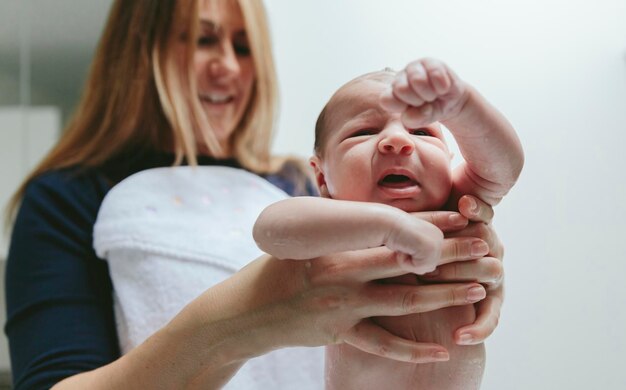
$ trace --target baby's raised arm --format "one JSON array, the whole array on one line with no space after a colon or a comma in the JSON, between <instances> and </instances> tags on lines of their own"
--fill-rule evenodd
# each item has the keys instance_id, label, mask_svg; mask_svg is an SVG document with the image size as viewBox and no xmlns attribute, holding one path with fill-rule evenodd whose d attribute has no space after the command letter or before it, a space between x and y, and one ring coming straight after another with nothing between
<instances>
[{"instance_id":1,"label":"baby's raised arm","mask_svg":"<svg viewBox=\"0 0 626 390\"><path fill-rule=\"evenodd\" d=\"M433 59L422 59L411 63L399 72L390 90L381 97L381 102L386 109L402 113L403 124L411 129L435 122L441 122L448 128L456 140L465 161L454 170L453 175L454 195L472 194L491 205L496 205L515 183L521 171L524 159L521 144L513 128L506 118L477 91L471 86L462 80L443 62Z\"/></svg>"},{"instance_id":2,"label":"baby's raised arm","mask_svg":"<svg viewBox=\"0 0 626 390\"><path fill-rule=\"evenodd\" d=\"M434 225L401 210L384 204L349 201L311 197L296 197L280 201L269 206L260 214L253 228L253 236L260 249L280 259L308 259L345 251L365 249L384 245L398 253L398 260L401 266L409 272L421 274L434 270L436 266L454 258L458 260L459 253L467 253L467 259L481 257L476 253L472 253L472 244L482 241L474 238L464 238L444 239L442 231Z\"/></svg>"}]
</instances>

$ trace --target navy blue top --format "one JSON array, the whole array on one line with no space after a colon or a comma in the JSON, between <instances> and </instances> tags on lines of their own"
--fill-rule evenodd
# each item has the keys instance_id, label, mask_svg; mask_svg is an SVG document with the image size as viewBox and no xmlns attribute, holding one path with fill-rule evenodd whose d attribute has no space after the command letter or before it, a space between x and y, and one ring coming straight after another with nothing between
<instances>
[{"instance_id":1,"label":"navy blue top","mask_svg":"<svg viewBox=\"0 0 626 390\"><path fill-rule=\"evenodd\" d=\"M93 248L93 228L101 202L113 184L132 174L145 169L172 165L173 154L142 153L96 169L80 170L75 168L48 172L34 179L27 187L14 225L6 267L6 280L7 320L5 331L9 339L14 389L47 389L64 378L108 364L120 356L113 311L112 288L107 263L97 257ZM309 182L303 193L296 194L296 181L303 176L294 165L287 164L279 173L265 176L267 180L291 195L313 195L315 191ZM218 160L202 156L198 164L240 167L234 159Z\"/></svg>"}]
</instances>

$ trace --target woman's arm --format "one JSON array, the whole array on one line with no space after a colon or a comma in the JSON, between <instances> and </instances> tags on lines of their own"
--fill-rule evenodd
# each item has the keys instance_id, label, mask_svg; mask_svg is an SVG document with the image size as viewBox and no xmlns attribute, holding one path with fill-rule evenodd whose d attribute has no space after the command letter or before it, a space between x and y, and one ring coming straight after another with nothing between
<instances>
[{"instance_id":1,"label":"woman's arm","mask_svg":"<svg viewBox=\"0 0 626 390\"><path fill-rule=\"evenodd\" d=\"M476 283L447 284L427 286L381 285L376 280L406 273L386 248L375 248L370 250L349 252L308 260L278 260L269 256L259 258L222 283L211 288L189 304L168 324L125 356L107 366L69 378L58 384L57 389L87 388L216 388L226 383L248 359L276 349L292 346L314 346L345 343L363 351L396 360L418 363L447 360L447 351L438 344L408 341L392 335L368 319L378 315L402 315L475 302L484 296L484 289ZM442 225L454 225L449 217L433 221ZM468 257L462 249L447 261Z\"/></svg>"},{"instance_id":2,"label":"woman's arm","mask_svg":"<svg viewBox=\"0 0 626 390\"><path fill-rule=\"evenodd\" d=\"M380 278L406 273L397 264L394 258L382 254L381 247L361 253L355 252L314 259L310 261L280 260L267 256L257 259L232 277L208 290L188 305L172 321L142 344L118 360L99 369L72 377L58 384L55 389L92 388L216 388L225 384L248 359L276 349L292 346L316 346L340 343L347 343L359 349L392 359L417 363L446 360L447 352L437 344L412 342L393 336L367 319L377 315L402 315L475 302L483 296L474 292L483 288L475 283L446 284L427 286L386 286L373 282Z\"/></svg>"}]
</instances>

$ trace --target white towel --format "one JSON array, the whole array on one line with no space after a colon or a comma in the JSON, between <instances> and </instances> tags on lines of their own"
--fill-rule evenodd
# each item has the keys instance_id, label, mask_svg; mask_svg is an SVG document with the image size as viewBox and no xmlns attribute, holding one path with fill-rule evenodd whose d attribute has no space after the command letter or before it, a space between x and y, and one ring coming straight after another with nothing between
<instances>
[{"instance_id":1,"label":"white towel","mask_svg":"<svg viewBox=\"0 0 626 390\"><path fill-rule=\"evenodd\" d=\"M210 287L222 281L262 254L252 239L252 227L259 214L267 205L287 197L285 193L262 178L240 169L216 166L206 167L172 167L151 169L132 175L110 190L102 203L94 229L94 246L99 257L107 260L114 289L115 314L121 350L126 353L168 322L188 303ZM226 389L323 389L323 348L287 348L250 360L227 385Z\"/></svg>"}]
</instances>

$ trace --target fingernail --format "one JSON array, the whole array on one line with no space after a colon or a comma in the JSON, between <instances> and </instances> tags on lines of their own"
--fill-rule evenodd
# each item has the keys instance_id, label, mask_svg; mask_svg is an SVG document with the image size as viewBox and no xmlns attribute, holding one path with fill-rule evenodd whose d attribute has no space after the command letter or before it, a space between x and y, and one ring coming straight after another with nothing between
<instances>
[{"instance_id":1,"label":"fingernail","mask_svg":"<svg viewBox=\"0 0 626 390\"><path fill-rule=\"evenodd\" d=\"M459 214L453 214L449 216L449 222L451 225L451 227L463 227L467 224L467 220L466 218Z\"/></svg>"},{"instance_id":2,"label":"fingernail","mask_svg":"<svg viewBox=\"0 0 626 390\"><path fill-rule=\"evenodd\" d=\"M474 339L473 340L473 336L470 334L466 333L461 335L459 340L459 344L466 345L472 344Z\"/></svg>"},{"instance_id":3,"label":"fingernail","mask_svg":"<svg viewBox=\"0 0 626 390\"><path fill-rule=\"evenodd\" d=\"M470 302L476 302L485 298L486 296L486 292L484 288L482 287L477 286L470 288L467 292L466 299Z\"/></svg>"},{"instance_id":4,"label":"fingernail","mask_svg":"<svg viewBox=\"0 0 626 390\"><path fill-rule=\"evenodd\" d=\"M467 197L469 206L470 204L470 208L469 210L472 214L476 215L478 212L478 206L476 202L473 198L469 197Z\"/></svg>"},{"instance_id":5,"label":"fingernail","mask_svg":"<svg viewBox=\"0 0 626 390\"><path fill-rule=\"evenodd\" d=\"M483 241L477 241L471 244L471 256L482 256L487 254L489 250L489 248L487 244Z\"/></svg>"},{"instance_id":6,"label":"fingernail","mask_svg":"<svg viewBox=\"0 0 626 390\"><path fill-rule=\"evenodd\" d=\"M447 352L443 351L437 351L439 352L435 352L433 356L436 360L441 361L445 361L449 360L449 355Z\"/></svg>"}]
</instances>

